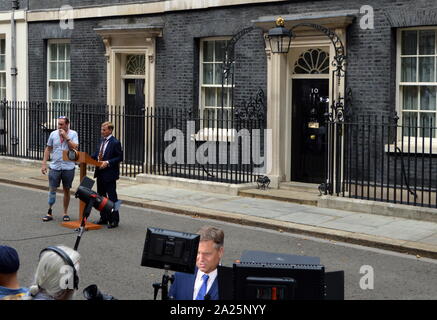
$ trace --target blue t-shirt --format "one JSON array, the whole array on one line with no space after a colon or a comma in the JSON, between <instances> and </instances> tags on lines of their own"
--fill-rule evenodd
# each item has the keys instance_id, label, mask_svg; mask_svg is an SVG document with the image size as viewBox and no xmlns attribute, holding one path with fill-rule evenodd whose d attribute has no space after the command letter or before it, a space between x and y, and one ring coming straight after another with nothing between
<instances>
[{"instance_id":1,"label":"blue t-shirt","mask_svg":"<svg viewBox=\"0 0 437 320\"><path fill-rule=\"evenodd\" d=\"M0 300L4 299L5 297L10 298L19 298L24 296L27 294L28 290L27 288L12 289L0 286Z\"/></svg>"},{"instance_id":2,"label":"blue t-shirt","mask_svg":"<svg viewBox=\"0 0 437 320\"><path fill-rule=\"evenodd\" d=\"M62 160L63 158L63 150L69 150L68 144L66 140L61 141L59 133L59 130L54 130L50 135L48 139L47 146L53 147L51 157L50 168L56 170L71 170L75 168L75 162ZM76 131L69 129L67 133L68 138L72 140L75 144L79 144L78 135Z\"/></svg>"}]
</instances>

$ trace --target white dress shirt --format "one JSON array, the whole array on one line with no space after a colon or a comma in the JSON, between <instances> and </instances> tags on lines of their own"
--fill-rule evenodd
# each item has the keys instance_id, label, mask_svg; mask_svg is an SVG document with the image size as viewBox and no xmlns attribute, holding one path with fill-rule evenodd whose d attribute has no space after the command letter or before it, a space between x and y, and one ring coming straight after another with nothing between
<instances>
[{"instance_id":1,"label":"white dress shirt","mask_svg":"<svg viewBox=\"0 0 437 320\"><path fill-rule=\"evenodd\" d=\"M107 136L103 142L104 143L102 153L102 158L104 154L105 154L106 148L108 144L109 139L112 137L112 134L108 135L110 136Z\"/></svg>"},{"instance_id":2,"label":"white dress shirt","mask_svg":"<svg viewBox=\"0 0 437 320\"><path fill-rule=\"evenodd\" d=\"M205 273L201 272L203 271L198 270L194 285L193 296L193 300L195 300L201 287L203 283L203 281L202 277ZM208 293L211 287L217 276L217 269L215 269L215 270L208 274L209 278L207 282L207 288L206 293Z\"/></svg>"}]
</instances>

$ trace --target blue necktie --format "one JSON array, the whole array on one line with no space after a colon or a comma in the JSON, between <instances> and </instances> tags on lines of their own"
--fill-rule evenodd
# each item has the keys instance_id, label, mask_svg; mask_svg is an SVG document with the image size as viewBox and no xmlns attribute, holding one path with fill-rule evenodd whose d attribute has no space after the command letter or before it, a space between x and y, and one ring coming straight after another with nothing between
<instances>
[{"instance_id":1,"label":"blue necktie","mask_svg":"<svg viewBox=\"0 0 437 320\"><path fill-rule=\"evenodd\" d=\"M204 274L202 277L203 282L201 287L200 288L196 298L196 300L204 300L205 294L206 296L207 288L207 284L209 277L207 274Z\"/></svg>"}]
</instances>

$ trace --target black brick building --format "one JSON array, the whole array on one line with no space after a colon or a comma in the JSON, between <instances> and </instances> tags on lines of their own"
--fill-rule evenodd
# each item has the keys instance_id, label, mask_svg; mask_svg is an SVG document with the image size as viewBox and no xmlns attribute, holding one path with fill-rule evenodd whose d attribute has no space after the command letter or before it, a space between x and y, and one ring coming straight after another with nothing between
<instances>
[{"instance_id":1,"label":"black brick building","mask_svg":"<svg viewBox=\"0 0 437 320\"><path fill-rule=\"evenodd\" d=\"M85 102L103 103L106 99L106 68L104 56L105 49L100 36L92 29L107 25L126 25L145 24L158 18L162 20L162 37L158 37L156 43L156 106L179 105L196 106L198 102L196 90L198 79L199 39L210 37L230 37L240 30L253 24L260 16L309 15L319 16L326 12L356 11L355 19L346 29L346 48L348 57L347 84L354 94L354 111L362 113L378 111L385 112L393 111L395 107L396 63L396 30L400 28L437 25L437 5L432 1L418 1L413 5L411 1L369 1L365 3L374 8L374 29L361 29L360 24L362 1L288 1L283 3L279 1L274 3L232 6L205 9L172 11L155 14L132 15L121 17L115 17L78 19L74 21L74 29L61 30L58 21L29 21L29 52L30 100L45 100L46 77L42 71L46 69L46 40L51 39L71 39L71 101L80 103ZM237 62L241 71L237 73L237 84L241 89L236 91L246 92L249 87L260 87L266 90L266 61L261 31L257 30L241 40L237 45ZM29 11L59 8L64 5L70 5L75 8L135 3L150 3L158 1L140 1L98 0L80 1L30 0L28 6ZM8 9L7 1L3 1L0 8Z\"/></svg>"},{"instance_id":2,"label":"black brick building","mask_svg":"<svg viewBox=\"0 0 437 320\"><path fill-rule=\"evenodd\" d=\"M372 172L373 191L379 183L384 188L393 185L393 180L406 181L418 172L405 172L409 158L402 164L396 159L412 155L411 143L428 156L419 166L425 172L421 178L430 192L437 188L434 148L437 105L436 91L437 85L437 4L430 0L414 1L341 1L337 0L315 1L205 1L200 4L194 1L154 1L88 0L70 1L29 0L21 2L28 10L29 101L67 101L74 104L127 105L131 99L142 101L143 106L157 109L176 107L188 109L198 116L220 115L220 98L231 99L222 89L217 68L223 59L224 47L238 32L248 27L255 28L237 40L235 48L235 84L227 88L235 106L244 104L261 89L266 95L266 123L273 136L270 177L276 187L281 181L326 182L327 175L337 182L349 181L348 193L367 172ZM325 114L331 112L334 100L342 102L348 116L359 117L372 116L370 123L385 123L397 115L399 125L415 127L415 131L394 127L394 131L368 128L359 133L351 127L350 136L334 133L330 136ZM295 31L289 53L282 56L271 52L268 42L264 38L279 16L285 18L285 27ZM336 68L331 64L336 52L329 35L335 34L343 43L347 59L345 76L339 79L332 75ZM307 24L327 27L332 33L321 33ZM65 28L65 10L71 15L72 28ZM51 66L57 70L57 79L48 79ZM367 138L371 131L382 138L379 144L373 142L377 137ZM7 1L1 1L0 9L9 10ZM348 149L348 144L363 146L358 149ZM308 23L300 28L292 28L300 23ZM420 129L427 126L428 134ZM372 161L365 160L370 154ZM406 138L410 149L406 149Z\"/></svg>"}]
</instances>

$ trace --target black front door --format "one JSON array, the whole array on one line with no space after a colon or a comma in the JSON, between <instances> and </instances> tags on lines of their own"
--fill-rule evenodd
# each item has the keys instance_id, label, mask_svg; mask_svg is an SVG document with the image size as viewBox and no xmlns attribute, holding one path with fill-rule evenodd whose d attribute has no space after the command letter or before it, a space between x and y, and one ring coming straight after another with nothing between
<instances>
[{"instance_id":1,"label":"black front door","mask_svg":"<svg viewBox=\"0 0 437 320\"><path fill-rule=\"evenodd\" d=\"M144 127L145 101L144 89L145 79L125 79L125 119L124 132L125 142L124 140L125 157L124 162L130 164L135 164L142 165L144 161L145 139Z\"/></svg>"},{"instance_id":2,"label":"black front door","mask_svg":"<svg viewBox=\"0 0 437 320\"><path fill-rule=\"evenodd\" d=\"M322 183L325 179L325 171L326 165L325 161L326 145L326 123L325 114L328 110L329 84L329 79L293 79L292 132L291 180L310 183Z\"/></svg>"}]
</instances>

